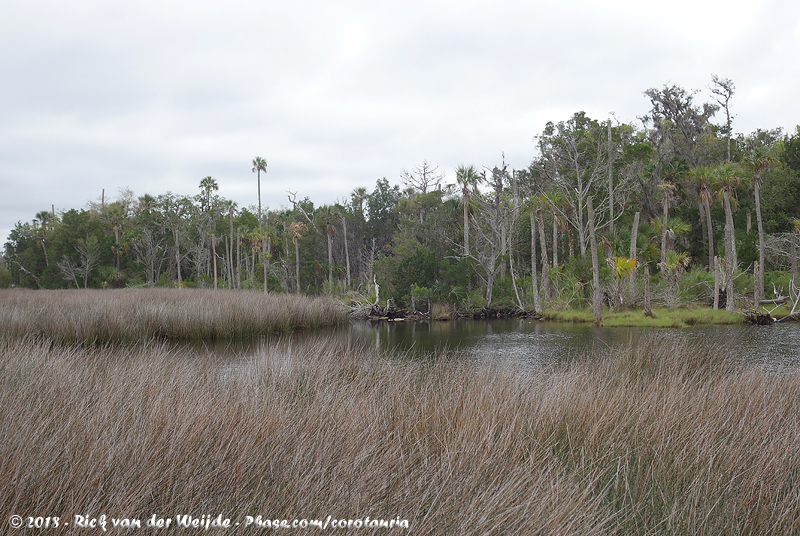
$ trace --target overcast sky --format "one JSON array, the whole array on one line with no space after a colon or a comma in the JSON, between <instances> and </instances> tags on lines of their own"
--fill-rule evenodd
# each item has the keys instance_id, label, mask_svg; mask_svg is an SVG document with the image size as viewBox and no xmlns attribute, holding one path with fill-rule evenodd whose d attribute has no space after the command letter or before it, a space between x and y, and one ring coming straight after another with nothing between
<instances>
[{"instance_id":1,"label":"overcast sky","mask_svg":"<svg viewBox=\"0 0 800 536\"><path fill-rule=\"evenodd\" d=\"M526 168L534 155L533 139L549 121L565 120L581 109L595 119L634 123L650 109L644 90L670 83L698 91L697 102L710 101L711 73L732 80L737 88L731 103L736 133L778 127L792 133L800 120L800 3L795 0L552 1L304 1L0 0L0 242L17 221L30 221L40 210L82 208L106 191L106 200L115 198L120 188L129 187L136 194L196 194L200 180L209 174L219 182L219 194L244 206L257 204L256 176L251 171L254 156L266 158L269 172L262 179L262 202L274 209L287 204L287 189L321 204L339 201L360 185L372 190L379 177L399 184L400 173L425 161L438 166L452 183L458 164L499 165L503 151L510 168Z\"/></svg>"}]
</instances>

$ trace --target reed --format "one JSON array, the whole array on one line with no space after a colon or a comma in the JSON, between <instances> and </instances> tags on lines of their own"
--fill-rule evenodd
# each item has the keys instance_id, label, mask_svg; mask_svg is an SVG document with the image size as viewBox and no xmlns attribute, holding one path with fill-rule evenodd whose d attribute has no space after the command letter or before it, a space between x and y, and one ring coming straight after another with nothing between
<instances>
[{"instance_id":1,"label":"reed","mask_svg":"<svg viewBox=\"0 0 800 536\"><path fill-rule=\"evenodd\" d=\"M224 365L199 355L183 355L158 344L129 347L54 345L44 340L0 337L0 511L5 515L108 515L131 517L219 514L243 522L246 515L275 518L407 518L414 534L798 534L800 528L800 375L797 371L765 371L729 361L721 348L676 346L655 338L611 356L588 356L557 368L535 371L512 364L480 362L445 353L422 360L400 355L376 355L364 348L324 341L306 347L286 342L271 343L253 357ZM262 534L263 530L240 529L237 534ZM408 534L405 530L381 530L380 534Z\"/></svg>"},{"instance_id":2,"label":"reed","mask_svg":"<svg viewBox=\"0 0 800 536\"><path fill-rule=\"evenodd\" d=\"M91 343L145 341L158 337L181 339L212 339L260 336L270 333L332 325L348 321L347 311L341 303L329 298L241 291L220 291L193 289L52 290L33 290L12 289L0 291L0 332L18 337L31 335L45 337L59 343L79 342Z\"/></svg>"}]
</instances>

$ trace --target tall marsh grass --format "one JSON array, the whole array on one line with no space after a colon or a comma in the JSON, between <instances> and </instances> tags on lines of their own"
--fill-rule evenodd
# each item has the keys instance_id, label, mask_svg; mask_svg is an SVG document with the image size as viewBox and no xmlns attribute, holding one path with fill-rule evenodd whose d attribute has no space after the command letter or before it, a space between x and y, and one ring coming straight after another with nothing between
<instances>
[{"instance_id":1,"label":"tall marsh grass","mask_svg":"<svg viewBox=\"0 0 800 536\"><path fill-rule=\"evenodd\" d=\"M55 290L32 290L12 289L0 291L0 333L18 337L30 335L45 337L57 342L86 342L90 343L144 341L157 337L184 339L210 339L248 337L303 328L319 327L348 321L347 311L341 303L325 297L317 298L283 294L267 294L245 291L221 291L190 289Z\"/></svg>"},{"instance_id":2,"label":"tall marsh grass","mask_svg":"<svg viewBox=\"0 0 800 536\"><path fill-rule=\"evenodd\" d=\"M219 514L242 522L247 515L271 518L408 518L413 534L440 535L563 534L800 534L800 375L796 371L768 372L732 363L718 349L678 346L656 339L607 357L590 357L538 373L502 364L480 364L445 353L420 360L398 355L383 355L333 342L304 347L274 342L255 357L223 366L204 357L183 355L157 344L137 347L64 347L43 340L0 338L0 513L4 515L111 515L131 517ZM405 534L409 531L381 529L380 534Z\"/></svg>"}]
</instances>

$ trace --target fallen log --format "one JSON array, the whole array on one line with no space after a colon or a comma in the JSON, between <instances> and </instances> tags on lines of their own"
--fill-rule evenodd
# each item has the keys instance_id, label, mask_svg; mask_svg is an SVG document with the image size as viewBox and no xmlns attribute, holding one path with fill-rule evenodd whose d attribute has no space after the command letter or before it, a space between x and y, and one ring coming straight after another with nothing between
<instances>
[{"instance_id":1,"label":"fallen log","mask_svg":"<svg viewBox=\"0 0 800 536\"><path fill-rule=\"evenodd\" d=\"M770 315L771 314L755 310L745 311L745 322L752 324L759 325L770 325L776 322L776 319Z\"/></svg>"}]
</instances>

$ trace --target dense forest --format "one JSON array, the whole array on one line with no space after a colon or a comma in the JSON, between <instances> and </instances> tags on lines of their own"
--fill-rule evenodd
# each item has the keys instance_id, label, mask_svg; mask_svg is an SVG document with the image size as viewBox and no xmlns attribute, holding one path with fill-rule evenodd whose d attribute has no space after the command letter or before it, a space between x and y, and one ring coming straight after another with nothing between
<instances>
[{"instance_id":1,"label":"dense forest","mask_svg":"<svg viewBox=\"0 0 800 536\"><path fill-rule=\"evenodd\" d=\"M267 176L267 162L257 156L252 162L254 189L258 180L258 204L244 208L217 195L218 183L212 176L201 179L197 195L146 194L139 197L125 188L116 197L59 213L44 209L27 222L18 222L6 241L0 269L0 286L39 288L103 288L167 286L332 294L360 303L389 302L427 311L434 303L469 310L491 305L538 311L548 307L583 307L601 300L613 308L643 303L645 296L665 305L699 301L733 309L735 295L759 301L790 293L797 280L796 251L800 226L800 126L792 134L774 128L734 135L732 101L735 87L730 80L713 77L709 102L697 103L698 93L673 85L644 91L651 109L635 124L593 119L583 112L547 125L537 136L528 169L510 170L500 153L494 167L458 166L455 184L444 184L444 172L426 161L401 174L397 185L381 177L374 185L343 193L343 202L323 206L289 193L287 209L262 210L260 189Z\"/></svg>"}]
</instances>

